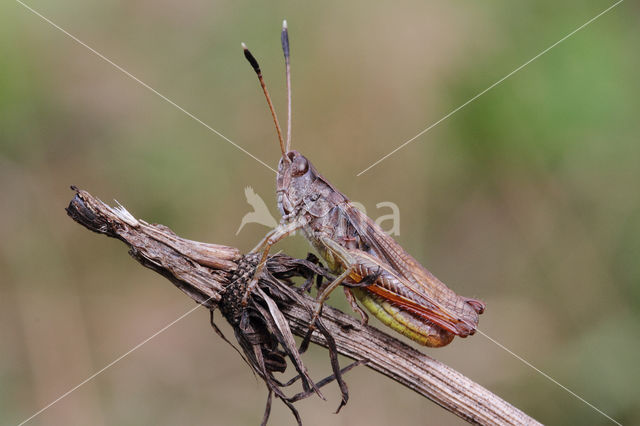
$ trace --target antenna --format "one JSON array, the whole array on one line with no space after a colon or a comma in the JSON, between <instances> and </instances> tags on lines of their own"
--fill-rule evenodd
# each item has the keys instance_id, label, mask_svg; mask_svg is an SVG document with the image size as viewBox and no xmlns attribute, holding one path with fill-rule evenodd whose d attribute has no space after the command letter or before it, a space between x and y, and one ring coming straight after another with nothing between
<instances>
[{"instance_id":1,"label":"antenna","mask_svg":"<svg viewBox=\"0 0 640 426\"><path fill-rule=\"evenodd\" d=\"M286 73L287 97L287 129L286 152L290 152L291 140L292 118L292 99L291 82L290 59L290 53L288 31L287 21L284 19L282 28L281 39L282 47L285 59Z\"/></svg>"},{"instance_id":2,"label":"antenna","mask_svg":"<svg viewBox=\"0 0 640 426\"><path fill-rule=\"evenodd\" d=\"M277 116L270 96L265 83L258 63L245 44L246 43L241 43L244 53L245 57L251 65L258 77L272 115L273 120L277 131L278 136L283 158L287 159L284 142L281 130Z\"/></svg>"}]
</instances>

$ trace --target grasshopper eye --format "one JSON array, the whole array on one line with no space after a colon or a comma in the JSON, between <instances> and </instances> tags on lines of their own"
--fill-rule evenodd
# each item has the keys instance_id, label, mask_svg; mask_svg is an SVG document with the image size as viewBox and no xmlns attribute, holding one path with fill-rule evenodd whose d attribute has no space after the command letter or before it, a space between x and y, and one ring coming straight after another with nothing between
<instances>
[{"instance_id":1,"label":"grasshopper eye","mask_svg":"<svg viewBox=\"0 0 640 426\"><path fill-rule=\"evenodd\" d=\"M291 168L292 166L292 175L295 176L300 176L304 174L308 171L309 166L308 162L305 157L299 156L294 159Z\"/></svg>"}]
</instances>

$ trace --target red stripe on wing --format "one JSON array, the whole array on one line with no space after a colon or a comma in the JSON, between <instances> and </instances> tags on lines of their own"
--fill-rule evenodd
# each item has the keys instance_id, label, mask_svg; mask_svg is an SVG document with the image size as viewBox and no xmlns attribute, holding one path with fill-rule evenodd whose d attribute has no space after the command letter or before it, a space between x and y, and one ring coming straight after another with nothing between
<instances>
[{"instance_id":1,"label":"red stripe on wing","mask_svg":"<svg viewBox=\"0 0 640 426\"><path fill-rule=\"evenodd\" d=\"M438 307L427 307L410 300L379 286L374 284L365 289L388 301L392 304L402 308L406 310L415 316L438 326L445 330L462 337L466 337L475 333L475 326L471 326L466 322L452 317Z\"/></svg>"}]
</instances>

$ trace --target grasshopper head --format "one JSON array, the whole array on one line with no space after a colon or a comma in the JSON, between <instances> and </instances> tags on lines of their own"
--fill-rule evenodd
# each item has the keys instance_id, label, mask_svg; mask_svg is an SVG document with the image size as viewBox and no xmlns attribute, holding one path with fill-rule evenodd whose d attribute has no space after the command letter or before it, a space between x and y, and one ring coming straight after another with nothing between
<instances>
[{"instance_id":1,"label":"grasshopper head","mask_svg":"<svg viewBox=\"0 0 640 426\"><path fill-rule=\"evenodd\" d=\"M277 192L278 208L283 216L288 215L295 211L303 202L304 197L307 193L310 186L315 180L317 176L317 172L308 159L297 151L292 150L286 153L286 157L281 158L278 166L277 183Z\"/></svg>"}]
</instances>

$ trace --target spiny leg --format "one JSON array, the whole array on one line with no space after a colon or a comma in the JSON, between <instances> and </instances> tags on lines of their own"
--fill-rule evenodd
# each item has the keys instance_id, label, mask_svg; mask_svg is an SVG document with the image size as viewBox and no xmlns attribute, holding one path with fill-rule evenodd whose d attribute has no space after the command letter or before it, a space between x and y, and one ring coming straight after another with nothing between
<instances>
[{"instance_id":1,"label":"spiny leg","mask_svg":"<svg viewBox=\"0 0 640 426\"><path fill-rule=\"evenodd\" d=\"M345 271L332 282L328 284L316 299L318 305L315 310L310 323L310 328L312 331L315 327L315 323L319 316L324 302L335 288L340 285L343 281L349 277L354 268L353 266L349 266Z\"/></svg>"},{"instance_id":2,"label":"spiny leg","mask_svg":"<svg viewBox=\"0 0 640 426\"><path fill-rule=\"evenodd\" d=\"M362 325L366 325L368 322L368 315L358 304L356 300L355 296L352 291L349 287L344 286L343 289L345 296L351 307L356 313L360 316Z\"/></svg>"},{"instance_id":3,"label":"spiny leg","mask_svg":"<svg viewBox=\"0 0 640 426\"><path fill-rule=\"evenodd\" d=\"M266 264L269 252L272 246L298 229L303 225L298 222L292 222L285 225L281 224L266 235L263 239L250 253L256 253L262 251L262 256L254 271L253 276L247 287L245 294L242 300L242 305L247 306L249 296L253 291L257 285L258 279Z\"/></svg>"}]
</instances>

